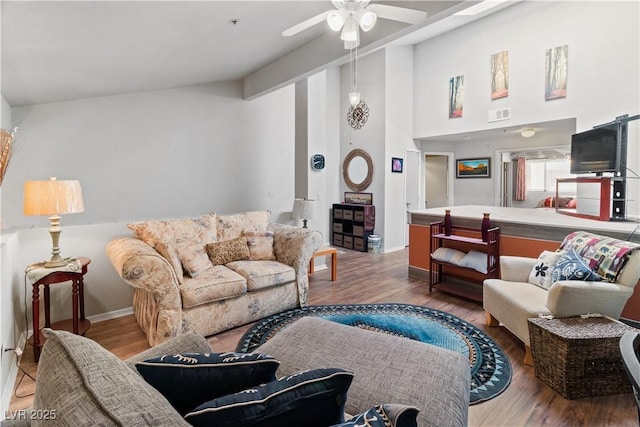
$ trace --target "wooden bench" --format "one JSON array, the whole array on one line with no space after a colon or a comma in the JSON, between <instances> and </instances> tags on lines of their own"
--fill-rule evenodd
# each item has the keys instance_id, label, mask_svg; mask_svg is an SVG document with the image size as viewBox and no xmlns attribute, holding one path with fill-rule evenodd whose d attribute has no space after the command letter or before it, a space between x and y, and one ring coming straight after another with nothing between
<instances>
[{"instance_id":1,"label":"wooden bench","mask_svg":"<svg viewBox=\"0 0 640 427\"><path fill-rule=\"evenodd\" d=\"M330 247L320 247L312 256L309 265L309 274L313 274L314 270L314 258L321 256L331 255L331 281L336 281L337 277L337 249Z\"/></svg>"}]
</instances>

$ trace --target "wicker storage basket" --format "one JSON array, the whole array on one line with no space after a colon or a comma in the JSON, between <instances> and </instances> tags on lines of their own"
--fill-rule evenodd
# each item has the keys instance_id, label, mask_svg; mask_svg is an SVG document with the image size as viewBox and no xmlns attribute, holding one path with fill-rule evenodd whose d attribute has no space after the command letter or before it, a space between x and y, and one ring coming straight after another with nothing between
<instances>
[{"instance_id":1,"label":"wicker storage basket","mask_svg":"<svg viewBox=\"0 0 640 427\"><path fill-rule=\"evenodd\" d=\"M572 318L533 318L528 320L533 363L536 376L567 399L631 392L631 387L622 360L619 348L619 340L625 331L635 329L622 323L606 317Z\"/></svg>"}]
</instances>

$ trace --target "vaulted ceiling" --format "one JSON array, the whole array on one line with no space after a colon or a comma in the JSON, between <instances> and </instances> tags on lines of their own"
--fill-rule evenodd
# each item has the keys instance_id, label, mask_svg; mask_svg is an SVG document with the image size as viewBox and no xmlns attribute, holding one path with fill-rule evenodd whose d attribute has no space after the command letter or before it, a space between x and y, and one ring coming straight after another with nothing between
<instances>
[{"instance_id":1,"label":"vaulted ceiling","mask_svg":"<svg viewBox=\"0 0 640 427\"><path fill-rule=\"evenodd\" d=\"M322 23L291 37L283 37L281 31L333 7L329 0L249 1L20 1L1 1L1 71L2 95L11 106L18 106L232 80L243 79L245 98L252 98L333 65L345 63L349 56L338 36ZM361 34L362 40L359 52L365 54L390 43L413 44L483 16L463 17L452 15L478 1L380 1L396 6L425 10L429 16L425 23L413 25L380 19L372 31Z\"/></svg>"}]
</instances>

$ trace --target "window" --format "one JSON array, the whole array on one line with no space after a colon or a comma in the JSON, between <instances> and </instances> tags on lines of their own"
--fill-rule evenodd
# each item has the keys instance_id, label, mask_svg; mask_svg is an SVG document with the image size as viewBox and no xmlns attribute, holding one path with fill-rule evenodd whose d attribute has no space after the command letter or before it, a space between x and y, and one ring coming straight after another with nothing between
<instances>
[{"instance_id":1,"label":"window","mask_svg":"<svg viewBox=\"0 0 640 427\"><path fill-rule=\"evenodd\" d=\"M527 160L527 171L526 173L527 181L526 185L527 191L556 191L556 180L559 178L565 178L576 177L570 173L570 159L542 159L538 160ZM575 192L575 184L573 190L563 187L563 191L571 191Z\"/></svg>"}]
</instances>

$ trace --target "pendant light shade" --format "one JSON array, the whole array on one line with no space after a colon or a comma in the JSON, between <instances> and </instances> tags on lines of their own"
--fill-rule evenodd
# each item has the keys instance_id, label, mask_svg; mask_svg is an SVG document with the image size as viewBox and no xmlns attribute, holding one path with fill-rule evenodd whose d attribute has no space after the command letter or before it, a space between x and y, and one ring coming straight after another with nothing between
<instances>
[{"instance_id":1,"label":"pendant light shade","mask_svg":"<svg viewBox=\"0 0 640 427\"><path fill-rule=\"evenodd\" d=\"M349 94L349 101L352 106L355 106L359 104L361 99L360 93L355 91L350 93Z\"/></svg>"},{"instance_id":2,"label":"pendant light shade","mask_svg":"<svg viewBox=\"0 0 640 427\"><path fill-rule=\"evenodd\" d=\"M356 42L358 39L358 26L352 14L350 14L347 18L344 24L341 35L341 39L346 42Z\"/></svg>"},{"instance_id":3,"label":"pendant light shade","mask_svg":"<svg viewBox=\"0 0 640 427\"><path fill-rule=\"evenodd\" d=\"M336 31L336 32L341 30L344 24L344 18L342 14L337 10L335 10L328 13L326 20L331 30Z\"/></svg>"},{"instance_id":4,"label":"pendant light shade","mask_svg":"<svg viewBox=\"0 0 640 427\"><path fill-rule=\"evenodd\" d=\"M377 16L375 13L368 11L364 11L361 16L359 20L360 26L363 31L367 32L371 30L374 26L377 20Z\"/></svg>"}]
</instances>

